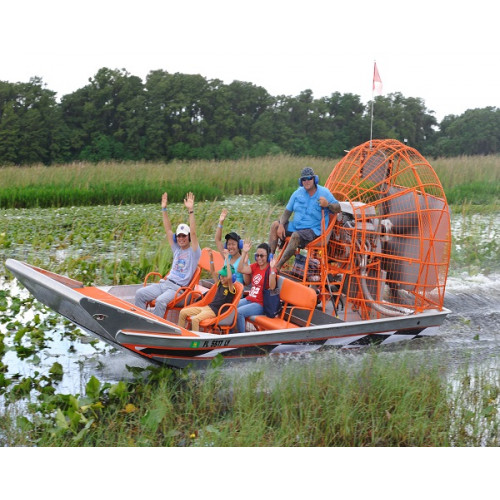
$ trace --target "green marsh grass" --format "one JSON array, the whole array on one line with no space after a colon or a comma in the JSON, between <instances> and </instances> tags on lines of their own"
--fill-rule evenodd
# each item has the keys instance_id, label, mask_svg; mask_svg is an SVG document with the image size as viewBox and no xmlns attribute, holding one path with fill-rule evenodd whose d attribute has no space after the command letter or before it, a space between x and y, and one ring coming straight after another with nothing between
<instances>
[{"instance_id":1,"label":"green marsh grass","mask_svg":"<svg viewBox=\"0 0 500 500\"><path fill-rule=\"evenodd\" d=\"M3 262L10 257L20 259L56 272L71 276L88 284L128 284L140 282L149 271L156 270L166 274L171 262L171 251L165 239L158 199L157 204L84 207L65 207L54 209L6 209L0 212L0 273L6 274ZM465 204L452 211L452 236L451 271L467 270L470 274L498 272L500 249L499 205L492 205L478 212L471 204ZM214 237L217 221L222 208L228 209L229 213L224 226L224 231L234 231L256 243L267 241L270 224L282 213L283 205L270 202L266 195L258 196L235 196L222 201L196 202L197 231L201 246L214 247ZM181 203L171 203L170 208L172 223L187 222L185 210Z\"/></svg>"},{"instance_id":2,"label":"green marsh grass","mask_svg":"<svg viewBox=\"0 0 500 500\"><path fill-rule=\"evenodd\" d=\"M278 156L235 161L212 162L208 161L186 162L174 162L166 164L138 163L106 163L94 164L86 163L52 167L39 166L27 167L0 167L0 208L80 206L84 205L148 203L160 198L164 191L168 191L170 201L181 202L186 192L193 191L199 200L221 199L229 195L279 193L284 189L289 197L292 187L297 186L297 179L305 163L312 166L325 181L336 162L332 160Z\"/></svg>"},{"instance_id":3,"label":"green marsh grass","mask_svg":"<svg viewBox=\"0 0 500 500\"><path fill-rule=\"evenodd\" d=\"M274 202L285 203L297 184L297 179L302 168L306 165L311 165L324 183L338 160L319 158L302 158L281 155L230 161L200 161L186 162L176 161L167 164L149 163L123 163L113 162L96 164L84 163L56 166L6 167L0 168L0 208L45 207L150 203L159 198L165 190L169 193L171 201L180 202L188 191L194 192L199 200L223 199L227 196L242 194L247 195L272 195ZM483 157L463 157L430 161L437 173L451 204L472 203L476 205L498 202L500 195L500 155Z\"/></svg>"},{"instance_id":4,"label":"green marsh grass","mask_svg":"<svg viewBox=\"0 0 500 500\"><path fill-rule=\"evenodd\" d=\"M0 445L19 446L426 446L498 446L499 372L478 370L461 374L451 384L436 363L404 356L396 359L370 353L367 357L336 357L326 365L319 362L278 365L277 371L256 368L237 375L216 369L203 373L156 370L134 382L103 383L92 377L83 395L57 394L51 383L56 381L57 372L14 381L7 389L12 398L31 397L25 411L0 408ZM88 284L137 283L151 270L168 271L171 257L164 235L159 207L161 193L144 205L75 206L50 209L2 209L0 220L0 268L7 257L18 258L83 281ZM222 207L229 209L225 230L235 230L256 242L266 241L270 222L282 212L284 205L263 195L239 195L216 201L196 201L196 219L201 246L213 246L216 224ZM476 206L470 201L454 208L453 219L461 221L454 235L452 263L458 270L468 267L471 273L498 269L498 203L485 208L479 222L475 220ZM15 346L18 355L34 357L40 346L40 325L34 323L24 334L25 345L19 341ZM173 225L185 220L185 210L181 203L183 193L170 207ZM294 165L290 172L290 190L294 187L302 163ZM36 386L42 390L39 396L30 395L30 388ZM0 383L5 368L0 361ZM490 170L492 182L499 178Z\"/></svg>"},{"instance_id":5,"label":"green marsh grass","mask_svg":"<svg viewBox=\"0 0 500 500\"><path fill-rule=\"evenodd\" d=\"M450 266L450 271L466 272L471 275L480 273L487 274L499 271L500 259L500 205L496 204L478 211L469 203L456 208L452 216L452 246Z\"/></svg>"},{"instance_id":6,"label":"green marsh grass","mask_svg":"<svg viewBox=\"0 0 500 500\"><path fill-rule=\"evenodd\" d=\"M0 269L4 274L3 261L9 257L20 259L56 272L69 275L88 284L127 284L140 282L149 271L158 270L163 273L168 270L171 260L171 251L166 241L162 222L159 197L156 204L124 206L66 207L51 209L7 209L2 211L0 218ZM237 196L225 201L195 202L197 233L202 247L209 246L213 248L216 225L222 208L227 208L229 213L224 226L227 232L234 230L244 237L249 237L255 242L267 241L270 224L282 210L281 206L272 204L263 196ZM173 226L187 221L186 210L181 203L171 203L169 212Z\"/></svg>"},{"instance_id":7,"label":"green marsh grass","mask_svg":"<svg viewBox=\"0 0 500 500\"><path fill-rule=\"evenodd\" d=\"M173 371L166 369L150 369L146 381L140 378L131 383L101 384L95 377L90 379L82 396L57 395L45 396L29 405L30 414L17 419L17 425L22 427L24 434L12 432L12 417L4 421L8 427L0 432L0 445L71 446L379 446L499 446L498 424L499 382L498 373L475 371L476 384L470 384L470 373L463 373L455 389L447 380L438 362L401 352L396 359L373 351L361 356L337 356L322 360L298 362L239 371L212 368L205 372Z\"/></svg>"}]
</instances>

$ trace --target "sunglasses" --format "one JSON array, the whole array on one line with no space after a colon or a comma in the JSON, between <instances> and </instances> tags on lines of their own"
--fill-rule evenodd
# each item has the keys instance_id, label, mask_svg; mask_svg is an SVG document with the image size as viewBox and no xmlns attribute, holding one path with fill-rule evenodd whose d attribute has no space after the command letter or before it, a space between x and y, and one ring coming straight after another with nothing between
<instances>
[{"instance_id":1,"label":"sunglasses","mask_svg":"<svg viewBox=\"0 0 500 500\"><path fill-rule=\"evenodd\" d=\"M306 177L302 177L301 180L304 181L309 181L314 179L314 176L304 176Z\"/></svg>"},{"instance_id":2,"label":"sunglasses","mask_svg":"<svg viewBox=\"0 0 500 500\"><path fill-rule=\"evenodd\" d=\"M254 255L255 259L260 258L267 258L267 256L268 255L264 254L255 253Z\"/></svg>"}]
</instances>

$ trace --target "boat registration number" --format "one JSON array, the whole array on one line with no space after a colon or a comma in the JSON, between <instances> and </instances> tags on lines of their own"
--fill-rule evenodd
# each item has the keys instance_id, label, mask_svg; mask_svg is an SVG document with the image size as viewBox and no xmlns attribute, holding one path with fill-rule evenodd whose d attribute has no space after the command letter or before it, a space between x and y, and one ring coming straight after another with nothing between
<instances>
[{"instance_id":1,"label":"boat registration number","mask_svg":"<svg viewBox=\"0 0 500 500\"><path fill-rule=\"evenodd\" d=\"M202 343L199 341L195 341L191 343L190 347L192 348L196 348L203 347L201 348L212 347L220 347L227 346L230 344L230 340L206 340Z\"/></svg>"}]
</instances>

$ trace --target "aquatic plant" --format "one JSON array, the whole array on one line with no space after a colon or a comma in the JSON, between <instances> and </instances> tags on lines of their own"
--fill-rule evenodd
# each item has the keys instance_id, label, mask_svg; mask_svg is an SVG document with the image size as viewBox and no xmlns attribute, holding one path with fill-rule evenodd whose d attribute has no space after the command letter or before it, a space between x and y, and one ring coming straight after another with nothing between
<instances>
[{"instance_id":1,"label":"aquatic plant","mask_svg":"<svg viewBox=\"0 0 500 500\"><path fill-rule=\"evenodd\" d=\"M475 372L480 386L470 387L468 373L459 378L460 394L451 387L437 361L401 352L396 359L373 351L361 356L336 356L310 362L298 361L276 366L273 376L273 365L241 371L224 370L216 366L206 372L174 371L164 368L136 369L136 379L130 383L103 384L92 376L86 384L84 395L45 395L30 405L30 414L17 418L17 424L27 435L22 442L46 446L383 446L498 446L499 400L500 393L498 375L483 371Z\"/></svg>"},{"instance_id":2,"label":"aquatic plant","mask_svg":"<svg viewBox=\"0 0 500 500\"><path fill-rule=\"evenodd\" d=\"M270 195L275 203L285 203L296 186L300 170L306 165L311 165L324 183L337 161L323 158L305 158L279 155L274 156L221 161L195 161L189 162L175 161L167 164L138 162L123 163L115 162L105 162L97 164L83 163L49 167L41 166L0 168L0 208L48 207L133 204L150 203L160 198L163 192L168 191L171 202L181 202L186 192L195 192L198 200L213 200L236 195ZM430 162L436 171L450 202L457 205L466 201L476 204L498 203L500 180L500 155L482 157L439 158Z\"/></svg>"},{"instance_id":3,"label":"aquatic plant","mask_svg":"<svg viewBox=\"0 0 500 500\"><path fill-rule=\"evenodd\" d=\"M14 257L90 283L136 283L151 269L168 270L171 255L163 233L159 203L145 205L16 209L2 210L0 222L0 445L113 445L231 446L236 444L262 446L415 445L498 446L498 377L480 371L474 375L475 384L458 398L436 366L402 359L395 362L375 357L351 366L340 357L324 366L281 365L275 382L269 382L269 374L259 369L236 376L217 368L205 374L152 369L138 374L135 381L101 382L87 373L83 390L64 394L67 366L58 359L57 349L81 349L83 334L69 322L49 311L22 290L11 291L1 276L12 278L2 265L5 258ZM223 206L230 210L224 230L234 230L256 242L265 241L270 222L282 212L284 206L272 204L266 196L236 196L223 201L197 203L196 217L201 246L213 246L216 222ZM498 211L493 211L477 216L468 204L452 217L454 241L452 267L458 271L467 268L472 272L498 271ZM171 217L174 222L184 220L185 212L180 204L171 203ZM100 343L89 344L89 351L99 353ZM23 362L23 373L15 369ZM82 364L92 363L90 355Z\"/></svg>"}]
</instances>

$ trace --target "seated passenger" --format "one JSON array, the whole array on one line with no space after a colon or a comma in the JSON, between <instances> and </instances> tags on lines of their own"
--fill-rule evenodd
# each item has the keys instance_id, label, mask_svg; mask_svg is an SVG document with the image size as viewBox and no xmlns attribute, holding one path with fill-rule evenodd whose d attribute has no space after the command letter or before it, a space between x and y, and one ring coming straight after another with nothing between
<instances>
[{"instance_id":1,"label":"seated passenger","mask_svg":"<svg viewBox=\"0 0 500 500\"><path fill-rule=\"evenodd\" d=\"M236 333L240 333L245 332L246 324L246 318L250 316L259 315L263 315L263 296L264 282L266 271L269 270L269 278L268 287L273 290L277 287L276 268L276 258L271 258L269 245L266 243L261 243L257 248L255 255L256 262L250 265L246 264L248 260L248 254L251 248L252 244L250 240L245 240L242 251L242 255L238 269L241 273L250 277L251 288L247 297L240 300L237 309L238 314L237 318Z\"/></svg>"},{"instance_id":2,"label":"seated passenger","mask_svg":"<svg viewBox=\"0 0 500 500\"><path fill-rule=\"evenodd\" d=\"M163 217L163 224L167 238L173 253L173 260L171 269L167 276L158 283L151 284L138 290L135 296L135 306L145 309L148 302L155 300L154 314L163 318L169 302L173 300L178 289L189 284L197 267L201 254L201 249L197 240L194 211L194 193L188 193L183 201L189 216L189 226L185 224L179 224L177 228L175 238L172 230L167 208L168 196L166 192L162 196L161 206Z\"/></svg>"},{"instance_id":3,"label":"seated passenger","mask_svg":"<svg viewBox=\"0 0 500 500\"><path fill-rule=\"evenodd\" d=\"M231 232L225 235L226 244L222 244L222 233L223 225L228 213L226 209L223 209L220 216L215 235L215 245L223 257L224 255L224 249L229 250L229 264L233 266L236 271L235 272L236 280L245 285L249 285L249 278L237 271L241 256L241 250L243 243L240 236L235 232ZM250 264L249 260L247 264Z\"/></svg>"},{"instance_id":4,"label":"seated passenger","mask_svg":"<svg viewBox=\"0 0 500 500\"><path fill-rule=\"evenodd\" d=\"M202 320L216 317L222 305L233 301L236 291L233 282L234 267L228 264L228 257L229 253L227 249L224 251L225 259L225 265L219 272L215 272L213 261L213 252L210 250L209 254L210 258L210 270L217 290L211 303L204 306L196 306L196 304L183 308L180 312L178 325L184 328L188 317L192 318L191 319L192 326L191 331L199 331L199 325Z\"/></svg>"}]
</instances>

